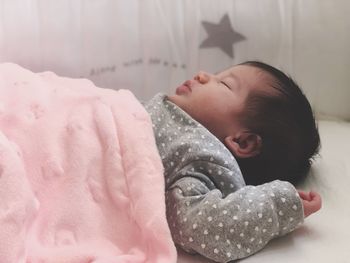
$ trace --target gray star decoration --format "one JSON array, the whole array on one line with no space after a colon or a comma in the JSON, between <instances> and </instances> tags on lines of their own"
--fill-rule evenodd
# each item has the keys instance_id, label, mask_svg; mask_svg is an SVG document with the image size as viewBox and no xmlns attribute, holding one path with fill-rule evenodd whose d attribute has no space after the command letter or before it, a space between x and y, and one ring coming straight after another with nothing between
<instances>
[{"instance_id":1,"label":"gray star decoration","mask_svg":"<svg viewBox=\"0 0 350 263\"><path fill-rule=\"evenodd\" d=\"M219 48L232 58L234 57L233 50L233 44L236 42L242 41L246 39L243 35L239 33L234 31L231 25L229 17L226 13L220 21L219 24L214 24L206 21L202 21L202 24L206 31L209 36L201 43L200 48L206 48L217 47Z\"/></svg>"}]
</instances>

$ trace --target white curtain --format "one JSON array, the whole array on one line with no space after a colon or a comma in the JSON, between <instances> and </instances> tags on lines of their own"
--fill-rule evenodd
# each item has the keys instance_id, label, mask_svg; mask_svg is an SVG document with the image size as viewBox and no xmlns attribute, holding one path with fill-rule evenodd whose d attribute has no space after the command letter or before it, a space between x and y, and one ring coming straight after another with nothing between
<instances>
[{"instance_id":1,"label":"white curtain","mask_svg":"<svg viewBox=\"0 0 350 263\"><path fill-rule=\"evenodd\" d=\"M350 55L348 50L350 46L350 1L342 0L164 0L0 0L0 62L11 61L37 72L49 70L70 77L82 77L91 79L97 86L114 89L127 88L132 90L140 100L148 99L158 92L172 93L177 86L200 69L215 72L246 60L260 60L281 68L297 80L319 113L350 119Z\"/></svg>"}]
</instances>

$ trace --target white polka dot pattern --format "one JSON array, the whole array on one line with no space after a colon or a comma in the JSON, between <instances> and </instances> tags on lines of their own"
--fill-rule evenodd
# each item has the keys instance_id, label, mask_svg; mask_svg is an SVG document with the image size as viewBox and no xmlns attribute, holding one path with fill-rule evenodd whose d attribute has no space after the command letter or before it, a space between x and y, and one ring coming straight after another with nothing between
<instances>
[{"instance_id":1,"label":"white polka dot pattern","mask_svg":"<svg viewBox=\"0 0 350 263\"><path fill-rule=\"evenodd\" d=\"M285 234L295 229L303 220L302 209L300 199L296 196L294 187L288 183L280 181L275 181L258 187L247 186L223 198L220 191L208 189L202 182L195 178L188 177L178 181L168 190L167 215L174 241L179 244L183 243L186 250L191 249L213 260L220 262L225 262L249 256L263 248L271 239ZM169 208L175 203L180 211L180 214ZM195 185L189 192L187 185ZM190 207L186 206L187 201L191 203ZM275 198L271 198L271 193L275 194ZM297 206L297 211L292 207ZM287 191L281 189L287 187Z\"/></svg>"},{"instance_id":2,"label":"white polka dot pattern","mask_svg":"<svg viewBox=\"0 0 350 263\"><path fill-rule=\"evenodd\" d=\"M150 113L154 125L155 137L159 152L163 162L166 186L167 217L174 242L181 246L185 251L199 253L217 262L225 262L248 256L263 248L271 239L285 234L295 229L303 220L303 211L301 202L294 187L286 182L276 181L256 187L252 186L245 186L242 176L236 161L223 144L206 129L175 105L166 101L164 95L159 94L146 105L146 109ZM161 104L156 110L152 107L157 104Z\"/></svg>"}]
</instances>

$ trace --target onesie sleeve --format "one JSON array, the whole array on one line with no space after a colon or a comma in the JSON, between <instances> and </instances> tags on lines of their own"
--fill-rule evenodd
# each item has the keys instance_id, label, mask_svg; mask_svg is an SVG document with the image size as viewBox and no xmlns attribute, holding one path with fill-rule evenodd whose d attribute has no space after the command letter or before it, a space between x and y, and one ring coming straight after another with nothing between
<instances>
[{"instance_id":1,"label":"onesie sleeve","mask_svg":"<svg viewBox=\"0 0 350 263\"><path fill-rule=\"evenodd\" d=\"M166 193L168 222L175 243L186 251L198 253L217 262L225 262L246 257L262 249L271 239L287 234L299 226L303 221L303 209L301 200L295 188L290 183L278 180L259 186L246 186L223 198L220 189L210 190L202 180L194 177L184 177L173 183Z\"/></svg>"}]
</instances>

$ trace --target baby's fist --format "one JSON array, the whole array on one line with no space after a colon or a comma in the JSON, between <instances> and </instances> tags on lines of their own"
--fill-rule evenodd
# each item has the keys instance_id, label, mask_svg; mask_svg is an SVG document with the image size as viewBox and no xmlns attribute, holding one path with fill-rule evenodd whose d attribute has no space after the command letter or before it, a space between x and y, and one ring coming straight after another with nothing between
<instances>
[{"instance_id":1,"label":"baby's fist","mask_svg":"<svg viewBox=\"0 0 350 263\"><path fill-rule=\"evenodd\" d=\"M298 191L299 195L302 200L303 205L304 209L304 216L305 218L311 214L316 212L321 208L322 204L321 196L317 193L312 191L308 193L303 191Z\"/></svg>"}]
</instances>

